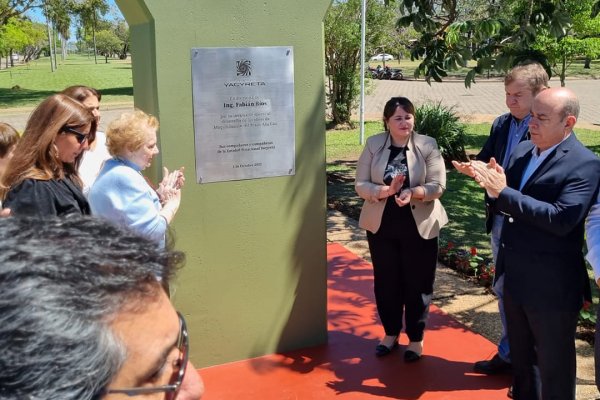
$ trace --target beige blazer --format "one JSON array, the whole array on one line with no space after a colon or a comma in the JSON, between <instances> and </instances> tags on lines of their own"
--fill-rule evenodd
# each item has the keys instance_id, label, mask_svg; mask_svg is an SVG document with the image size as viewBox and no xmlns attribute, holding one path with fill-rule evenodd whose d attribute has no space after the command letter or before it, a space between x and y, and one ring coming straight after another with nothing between
<instances>
[{"instance_id":1,"label":"beige blazer","mask_svg":"<svg viewBox=\"0 0 600 400\"><path fill-rule=\"evenodd\" d=\"M425 191L425 199L411 200L410 207L420 235L425 239L430 239L438 236L440 230L448 221L447 215L439 199L445 190L446 182L446 172L443 159L434 138L427 136L413 133L408 141L407 162L411 187L421 186ZM380 192L385 185L383 181L384 172L390 155L391 138L388 132L383 132L369 138L359 159L356 172L355 189L358 194L364 201L359 221L360 227L374 233L378 232L387 198L379 199Z\"/></svg>"}]
</instances>

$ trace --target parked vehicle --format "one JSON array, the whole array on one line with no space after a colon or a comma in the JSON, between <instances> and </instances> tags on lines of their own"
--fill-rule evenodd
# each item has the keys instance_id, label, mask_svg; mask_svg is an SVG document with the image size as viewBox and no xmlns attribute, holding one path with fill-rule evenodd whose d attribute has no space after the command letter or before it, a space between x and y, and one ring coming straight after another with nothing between
<instances>
[{"instance_id":1,"label":"parked vehicle","mask_svg":"<svg viewBox=\"0 0 600 400\"><path fill-rule=\"evenodd\" d=\"M402 80L403 78L402 70L400 69L391 69L390 78L392 80Z\"/></svg>"},{"instance_id":2,"label":"parked vehicle","mask_svg":"<svg viewBox=\"0 0 600 400\"><path fill-rule=\"evenodd\" d=\"M371 61L387 61L394 60L394 58L392 55L385 53L381 53L376 55L375 55L370 58Z\"/></svg>"},{"instance_id":3,"label":"parked vehicle","mask_svg":"<svg viewBox=\"0 0 600 400\"><path fill-rule=\"evenodd\" d=\"M402 70L398 68L391 68L387 66L383 69L380 64L375 68L369 67L365 72L365 77L373 79L398 80L402 80L403 78Z\"/></svg>"}]
</instances>

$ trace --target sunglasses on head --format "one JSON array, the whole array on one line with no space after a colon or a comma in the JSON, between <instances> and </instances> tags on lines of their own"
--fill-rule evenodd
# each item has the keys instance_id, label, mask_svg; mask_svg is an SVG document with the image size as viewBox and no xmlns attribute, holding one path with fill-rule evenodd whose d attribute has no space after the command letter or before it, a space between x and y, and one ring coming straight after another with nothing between
<instances>
[{"instance_id":1,"label":"sunglasses on head","mask_svg":"<svg viewBox=\"0 0 600 400\"><path fill-rule=\"evenodd\" d=\"M95 139L94 135L90 134L84 134L72 128L68 127L64 127L62 131L67 132L74 135L75 136L78 143L81 144L86 140L88 140L88 144L90 144Z\"/></svg>"}]
</instances>

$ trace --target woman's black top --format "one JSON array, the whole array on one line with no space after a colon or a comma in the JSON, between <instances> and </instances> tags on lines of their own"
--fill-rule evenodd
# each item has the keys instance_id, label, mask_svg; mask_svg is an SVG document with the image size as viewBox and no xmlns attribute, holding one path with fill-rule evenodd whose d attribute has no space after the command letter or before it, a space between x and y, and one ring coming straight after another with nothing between
<instances>
[{"instance_id":1,"label":"woman's black top","mask_svg":"<svg viewBox=\"0 0 600 400\"><path fill-rule=\"evenodd\" d=\"M62 216L75 213L89 215L90 213L90 207L80 188L68 178L47 180L27 179L10 189L7 194L2 206L11 209L11 214L17 216L21 215L40 216Z\"/></svg>"}]
</instances>

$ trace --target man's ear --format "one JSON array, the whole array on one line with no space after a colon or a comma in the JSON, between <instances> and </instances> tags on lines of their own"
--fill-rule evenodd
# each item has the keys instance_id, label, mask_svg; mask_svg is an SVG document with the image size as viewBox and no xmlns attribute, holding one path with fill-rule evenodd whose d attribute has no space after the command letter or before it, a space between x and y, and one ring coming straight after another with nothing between
<instances>
[{"instance_id":1,"label":"man's ear","mask_svg":"<svg viewBox=\"0 0 600 400\"><path fill-rule=\"evenodd\" d=\"M566 118L565 127L569 129L570 130L572 130L577 121L577 118L573 115L568 115Z\"/></svg>"}]
</instances>

